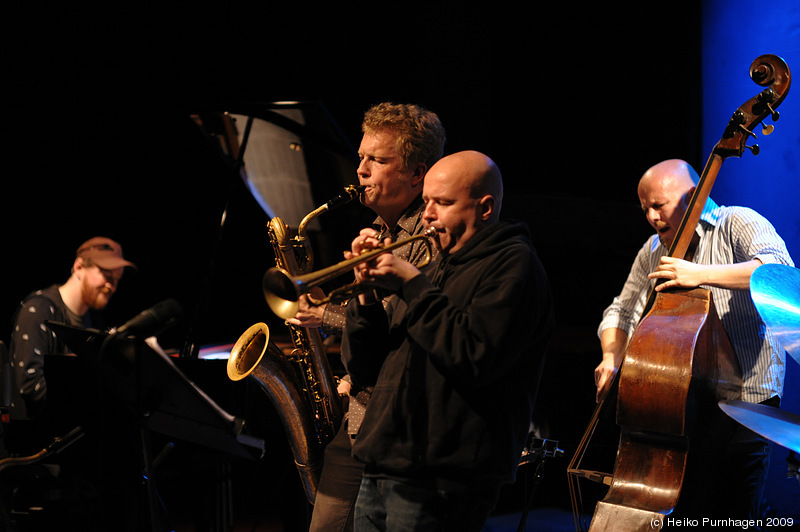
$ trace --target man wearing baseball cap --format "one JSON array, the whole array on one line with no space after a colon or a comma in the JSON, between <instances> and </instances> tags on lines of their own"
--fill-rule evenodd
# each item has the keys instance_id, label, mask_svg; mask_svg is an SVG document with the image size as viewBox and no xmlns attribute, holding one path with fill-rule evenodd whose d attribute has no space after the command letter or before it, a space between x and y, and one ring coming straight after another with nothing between
<instances>
[{"instance_id":1,"label":"man wearing baseball cap","mask_svg":"<svg viewBox=\"0 0 800 532\"><path fill-rule=\"evenodd\" d=\"M70 276L64 284L56 284L28 295L21 303L14 316L10 348L11 361L14 369L14 378L11 413L12 419L34 419L43 412L47 388L43 370L44 354L70 354L70 350L45 323L49 320L84 328L101 328L100 313L108 304L116 289L120 279L127 268L136 268L133 263L124 259L121 246L112 239L104 237L94 237L84 243L77 249Z\"/></svg>"}]
</instances>

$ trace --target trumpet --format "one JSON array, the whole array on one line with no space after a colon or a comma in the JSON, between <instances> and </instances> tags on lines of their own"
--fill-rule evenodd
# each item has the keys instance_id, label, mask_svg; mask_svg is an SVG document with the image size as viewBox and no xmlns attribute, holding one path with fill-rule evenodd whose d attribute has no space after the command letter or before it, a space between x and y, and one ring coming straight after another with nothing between
<instances>
[{"instance_id":1,"label":"trumpet","mask_svg":"<svg viewBox=\"0 0 800 532\"><path fill-rule=\"evenodd\" d=\"M263 275L262 286L265 299L271 310L281 319L290 319L298 313L300 296L309 293L312 289L338 277L353 269L357 265L374 259L379 255L422 239L425 245L425 256L416 266L421 269L431 262L433 251L431 247L431 240L436 233L435 229L429 228L425 232L391 244L373 249L324 269L302 275L292 276L285 269L278 267L271 268ZM315 306L330 302L343 302L371 289L356 282L332 290L327 297L320 299L308 298L310 303Z\"/></svg>"}]
</instances>

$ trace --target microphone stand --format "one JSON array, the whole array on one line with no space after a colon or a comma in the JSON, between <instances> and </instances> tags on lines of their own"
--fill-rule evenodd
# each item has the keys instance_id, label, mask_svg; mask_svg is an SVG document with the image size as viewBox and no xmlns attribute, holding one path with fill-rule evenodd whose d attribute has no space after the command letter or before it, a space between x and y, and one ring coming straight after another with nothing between
<instances>
[{"instance_id":1,"label":"microphone stand","mask_svg":"<svg viewBox=\"0 0 800 532\"><path fill-rule=\"evenodd\" d=\"M529 434L528 444L524 450L519 465L521 466L535 462L536 465L534 473L533 486L532 486L522 513L520 522L516 532L524 532L526 520L531 506L532 506L538 486L542 478L545 460L551 457L562 457L565 452L558 447L558 441L539 438Z\"/></svg>"}]
</instances>

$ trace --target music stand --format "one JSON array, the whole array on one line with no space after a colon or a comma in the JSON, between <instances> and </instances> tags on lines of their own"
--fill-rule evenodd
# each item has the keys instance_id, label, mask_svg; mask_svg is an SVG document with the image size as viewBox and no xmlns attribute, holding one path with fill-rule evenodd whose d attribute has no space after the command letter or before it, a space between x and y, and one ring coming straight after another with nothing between
<instances>
[{"instance_id":1,"label":"music stand","mask_svg":"<svg viewBox=\"0 0 800 532\"><path fill-rule=\"evenodd\" d=\"M160 347L154 337L143 339L122 337L93 329L84 329L61 323L48 321L46 323L79 357L91 360L97 371L98 383L102 381L119 402L131 409L137 418L140 432L143 473L142 477L147 493L151 529L155 531L164 529L159 518L159 499L155 485L154 470L159 458L153 459L150 450L150 431L157 432L212 448L237 457L259 461L265 453L264 441L242 433L245 421L226 412L177 368L170 358Z\"/></svg>"},{"instance_id":2,"label":"music stand","mask_svg":"<svg viewBox=\"0 0 800 532\"><path fill-rule=\"evenodd\" d=\"M109 334L95 329L85 329L57 322L45 322L68 347L82 358L93 360L97 365L103 378L121 402L143 416L146 427L150 430L205 446L245 459L260 460L265 452L264 441L243 433L244 420L230 414L223 409L183 373L153 339L147 339L142 343L127 339L109 343Z\"/></svg>"}]
</instances>

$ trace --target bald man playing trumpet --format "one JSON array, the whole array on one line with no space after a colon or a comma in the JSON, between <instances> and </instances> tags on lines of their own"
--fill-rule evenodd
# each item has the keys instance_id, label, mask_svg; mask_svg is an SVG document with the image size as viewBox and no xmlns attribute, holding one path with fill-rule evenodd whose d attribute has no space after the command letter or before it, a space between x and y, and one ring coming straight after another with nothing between
<instances>
[{"instance_id":1,"label":"bald man playing trumpet","mask_svg":"<svg viewBox=\"0 0 800 532\"><path fill-rule=\"evenodd\" d=\"M548 281L525 224L500 220L503 191L502 175L495 163L484 154L468 150L444 157L429 170L423 186L424 226L435 231L434 243L440 254L439 262L423 270L387 252L355 267L357 282L394 291L397 296L387 309L366 292L348 305L343 349L355 392L364 391L371 394L365 417L353 445L353 456L366 465L356 504L355 530L480 530L496 503L501 486L513 481L528 431L546 347L553 327L552 301ZM378 246L376 231L367 228L352 242L351 257Z\"/></svg>"}]
</instances>

